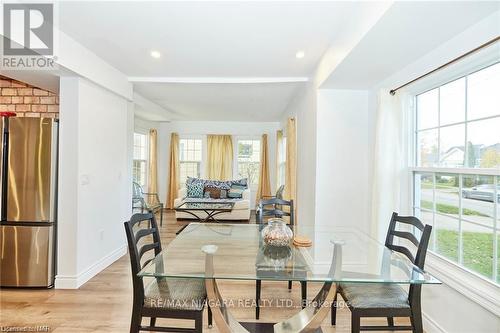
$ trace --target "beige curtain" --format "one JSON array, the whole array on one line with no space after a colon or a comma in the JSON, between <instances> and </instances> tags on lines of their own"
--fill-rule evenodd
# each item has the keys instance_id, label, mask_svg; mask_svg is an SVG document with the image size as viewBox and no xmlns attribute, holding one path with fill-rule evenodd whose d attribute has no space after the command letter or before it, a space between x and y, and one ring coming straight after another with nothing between
<instances>
[{"instance_id":1,"label":"beige curtain","mask_svg":"<svg viewBox=\"0 0 500 333\"><path fill-rule=\"evenodd\" d=\"M166 207L170 209L174 209L174 201L178 194L179 186L179 137L177 133L171 133L170 152L170 161L169 182L167 198L167 203Z\"/></svg>"},{"instance_id":2,"label":"beige curtain","mask_svg":"<svg viewBox=\"0 0 500 333\"><path fill-rule=\"evenodd\" d=\"M287 121L286 134L287 138L286 147L286 159L285 180L285 184L284 197L289 200L293 200L296 201L296 122L295 118L289 118Z\"/></svg>"},{"instance_id":3,"label":"beige curtain","mask_svg":"<svg viewBox=\"0 0 500 333\"><path fill-rule=\"evenodd\" d=\"M256 198L257 203L264 196L271 196L271 190L269 172L269 161L268 145L267 134L262 135L261 143L260 166L259 182L258 187Z\"/></svg>"},{"instance_id":4,"label":"beige curtain","mask_svg":"<svg viewBox=\"0 0 500 333\"><path fill-rule=\"evenodd\" d=\"M276 134L276 190L279 188L280 184L280 169L279 171L280 162L281 158L285 152L283 150L282 152L283 142L283 132L282 130L278 130Z\"/></svg>"},{"instance_id":5,"label":"beige curtain","mask_svg":"<svg viewBox=\"0 0 500 333\"><path fill-rule=\"evenodd\" d=\"M229 135L207 135L207 175L208 179L217 180L232 180L233 162L233 150L232 137Z\"/></svg>"},{"instance_id":6,"label":"beige curtain","mask_svg":"<svg viewBox=\"0 0 500 333\"><path fill-rule=\"evenodd\" d=\"M149 163L148 186L148 193L157 193L158 186L157 185L157 129L149 129Z\"/></svg>"}]
</instances>

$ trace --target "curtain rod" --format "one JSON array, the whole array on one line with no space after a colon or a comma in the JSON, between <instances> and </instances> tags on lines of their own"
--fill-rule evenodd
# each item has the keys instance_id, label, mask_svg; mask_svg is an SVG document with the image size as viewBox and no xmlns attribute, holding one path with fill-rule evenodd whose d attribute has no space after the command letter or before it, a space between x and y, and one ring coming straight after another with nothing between
<instances>
[{"instance_id":1,"label":"curtain rod","mask_svg":"<svg viewBox=\"0 0 500 333\"><path fill-rule=\"evenodd\" d=\"M500 40L500 36L497 36L491 40L461 55L442 65L416 78L412 80L407 82L400 86L394 89L390 90L390 95L395 95L396 91L413 83L421 79L442 69L468 56L480 50L481 49L491 45Z\"/></svg>"}]
</instances>

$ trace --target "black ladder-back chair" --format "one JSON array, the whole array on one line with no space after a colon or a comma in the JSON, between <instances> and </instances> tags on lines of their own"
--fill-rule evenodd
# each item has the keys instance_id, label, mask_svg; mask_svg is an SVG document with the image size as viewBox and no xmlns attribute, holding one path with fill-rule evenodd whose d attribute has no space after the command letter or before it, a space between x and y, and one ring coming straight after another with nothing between
<instances>
[{"instance_id":1,"label":"black ladder-back chair","mask_svg":"<svg viewBox=\"0 0 500 333\"><path fill-rule=\"evenodd\" d=\"M159 230L154 213L134 214L129 221L124 223L128 243L133 283L133 307L130 332L135 333L141 331L173 332L190 333L201 333L203 326L203 309L206 298L206 293L203 280L189 279L178 279L156 278L146 288L143 279L137 275L141 269L153 260L154 256L158 255L162 249ZM156 318L194 319L195 329L175 327L156 327ZM141 260L145 254L153 250L155 255L141 264ZM135 233L133 227L144 221L146 222L147 228L139 228ZM150 317L150 326L142 326L142 317ZM208 323L210 327L212 323L210 307L208 310ZM152 242L147 242L146 238L152 238Z\"/></svg>"},{"instance_id":2,"label":"black ladder-back chair","mask_svg":"<svg viewBox=\"0 0 500 333\"><path fill-rule=\"evenodd\" d=\"M408 293L399 286L392 284L379 285L375 284L365 284L350 283L340 284L339 291L351 311L351 332L355 333L365 330L375 331L386 330L410 330L416 333L423 333L421 307L421 284L411 284ZM412 216L400 216L393 212L385 242L386 247L405 256L419 268L423 270L432 227L424 224L417 218ZM360 326L361 317L387 317L388 326ZM394 241L396 236L412 243L416 248L415 257L409 248L402 245L396 245ZM421 234L419 240L414 232L396 230L397 223L408 225L419 230ZM394 326L394 317L409 317L411 321L411 326ZM332 325L336 325L336 308L337 294L331 308L331 317Z\"/></svg>"},{"instance_id":3,"label":"black ladder-back chair","mask_svg":"<svg viewBox=\"0 0 500 333\"><path fill-rule=\"evenodd\" d=\"M261 199L257 207L256 220L258 224L262 224L265 217L275 217L280 218L288 216L290 220L288 225L293 228L294 222L294 205L293 200L287 201L280 198L271 198L273 199L262 200ZM260 315L260 306L261 286L262 280L256 280L256 319L259 319ZM301 291L302 307L305 307L307 296L307 281L300 281L301 285ZM288 289L291 290L292 288L292 281L288 281ZM282 209L284 207L288 207L289 211L288 212ZM266 206L272 208L266 210Z\"/></svg>"}]
</instances>

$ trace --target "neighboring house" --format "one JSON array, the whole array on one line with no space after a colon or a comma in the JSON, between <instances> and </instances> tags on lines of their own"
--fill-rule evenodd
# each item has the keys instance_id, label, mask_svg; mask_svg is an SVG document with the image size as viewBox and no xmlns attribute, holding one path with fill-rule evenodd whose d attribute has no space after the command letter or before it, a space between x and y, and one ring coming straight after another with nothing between
<instances>
[{"instance_id":1,"label":"neighboring house","mask_svg":"<svg viewBox=\"0 0 500 333\"><path fill-rule=\"evenodd\" d=\"M477 167L482 166L483 160L487 152L495 152L500 156L500 143L493 144L488 146L481 144L476 144L476 145L469 143L468 156L469 166ZM462 167L464 164L465 150L464 146L454 146L447 151L443 154L440 160L440 164L444 167Z\"/></svg>"}]
</instances>

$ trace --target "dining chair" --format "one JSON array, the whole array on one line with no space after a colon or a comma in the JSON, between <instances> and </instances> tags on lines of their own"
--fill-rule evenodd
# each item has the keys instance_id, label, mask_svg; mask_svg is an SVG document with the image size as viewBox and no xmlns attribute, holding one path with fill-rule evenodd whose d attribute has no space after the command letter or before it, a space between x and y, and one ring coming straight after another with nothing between
<instances>
[{"instance_id":1,"label":"dining chair","mask_svg":"<svg viewBox=\"0 0 500 333\"><path fill-rule=\"evenodd\" d=\"M124 225L127 239L131 265L133 288L133 308L130 329L131 333L142 331L201 333L203 325L203 312L206 296L204 280L200 279L153 278L148 284L137 274L162 251L159 229L153 213L133 215ZM156 326L156 318L165 318L194 320L194 328L168 327ZM142 326L142 317L150 317L150 326ZM211 311L208 306L208 323L210 328L212 324ZM138 228L138 224L143 221L148 223L146 228ZM147 252L149 255L143 258Z\"/></svg>"},{"instance_id":2,"label":"dining chair","mask_svg":"<svg viewBox=\"0 0 500 333\"><path fill-rule=\"evenodd\" d=\"M274 217L278 218L289 217L289 227L293 228L294 224L294 204L293 200L288 201L278 198L274 198L270 199L261 199L257 207L256 216L256 222L263 225L265 216L269 218ZM261 287L262 280L256 280L256 319L259 319L260 315L260 309ZM301 292L302 308L305 307L307 296L307 281L300 281L301 285ZM288 281L288 289L292 290L292 281ZM288 207L288 211L284 210L283 207Z\"/></svg>"},{"instance_id":3,"label":"dining chair","mask_svg":"<svg viewBox=\"0 0 500 333\"><path fill-rule=\"evenodd\" d=\"M366 330L375 331L381 331L410 330L416 333L423 333L421 307L421 284L411 284L407 293L400 285L392 284L373 284L351 283L340 283L338 290L351 312L351 332L355 333ZM391 219L385 242L386 247L407 257L414 265L423 270L432 227L424 224L417 218L412 216L400 216L394 212ZM360 326L360 320L364 317L386 317L388 326ZM410 317L411 326L394 326L394 317ZM336 325L336 314L337 294L331 307L331 324ZM413 228L413 232L398 229L399 223ZM405 239L400 243L395 242L395 238ZM410 242L414 245L409 247L402 245Z\"/></svg>"},{"instance_id":4,"label":"dining chair","mask_svg":"<svg viewBox=\"0 0 500 333\"><path fill-rule=\"evenodd\" d=\"M162 226L163 220L163 212L164 204L161 202L157 193L152 193L144 192L143 188L138 182L133 182L132 205L132 209L140 209L141 213L144 213L145 210L149 212L155 213L160 212L160 226Z\"/></svg>"}]
</instances>

